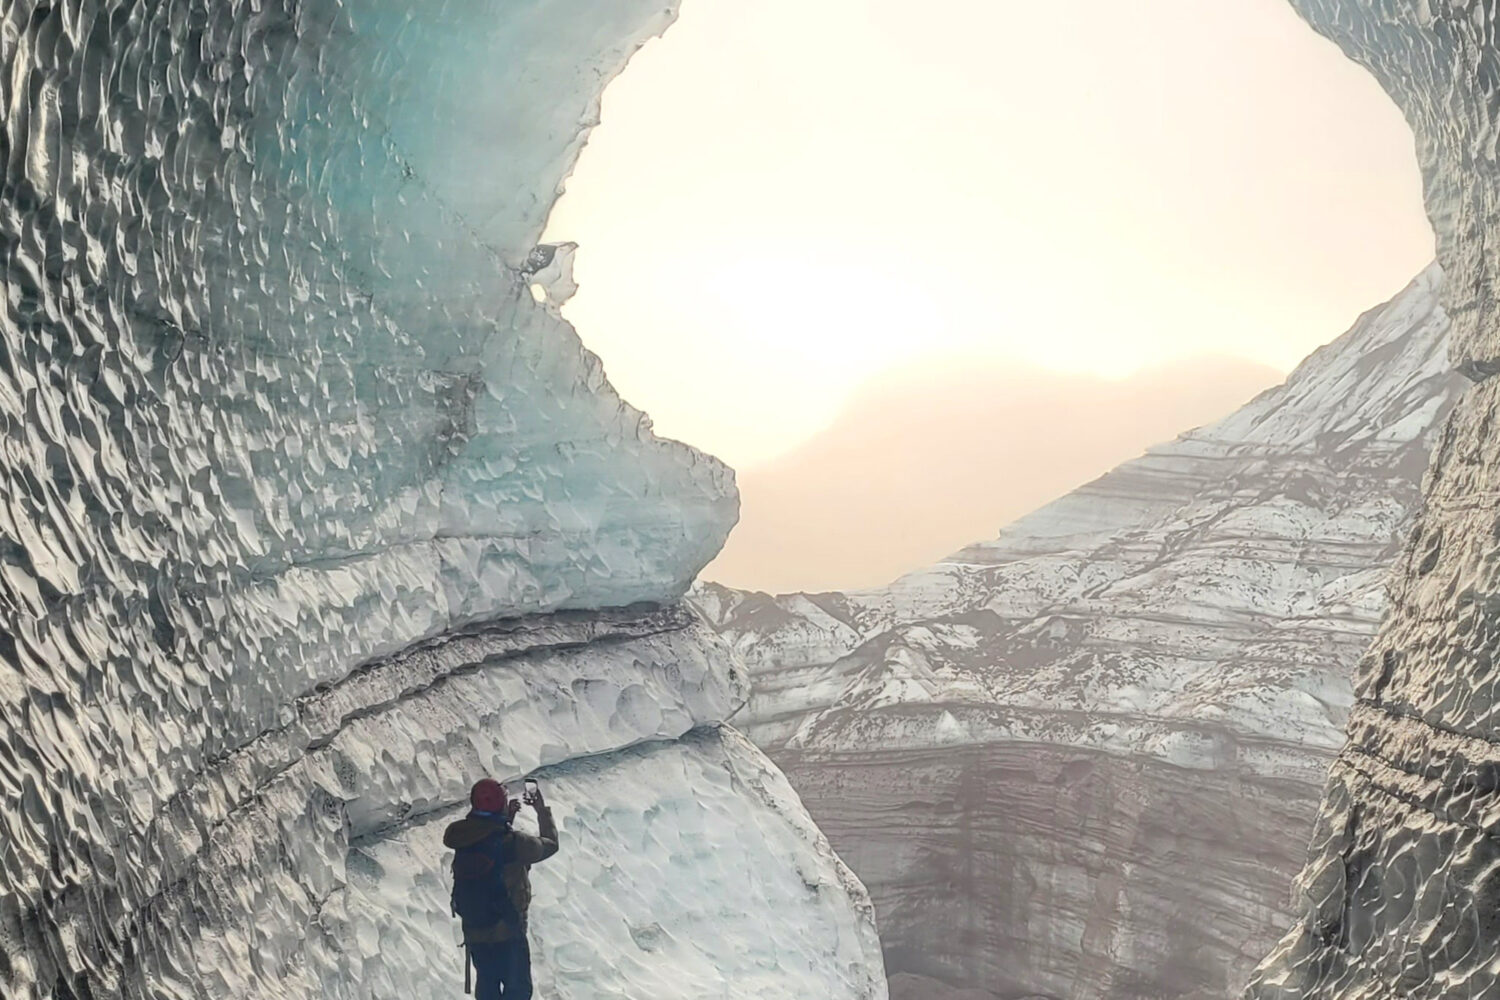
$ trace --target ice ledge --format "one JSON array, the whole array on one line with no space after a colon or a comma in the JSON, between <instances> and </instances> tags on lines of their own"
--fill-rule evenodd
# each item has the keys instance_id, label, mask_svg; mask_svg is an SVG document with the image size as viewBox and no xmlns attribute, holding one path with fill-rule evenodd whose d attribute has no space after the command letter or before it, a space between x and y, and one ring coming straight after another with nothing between
<instances>
[{"instance_id":1,"label":"ice ledge","mask_svg":"<svg viewBox=\"0 0 1500 1000\"><path fill-rule=\"evenodd\" d=\"M862 885L840 862L777 768L735 730L720 727L695 730L678 741L641 745L621 752L565 763L543 771L561 830L561 853L532 871L537 900L531 933L538 995L561 1000L696 1000L710 995L768 999L884 1000L886 988L872 905ZM441 977L443 967L433 956L448 956L455 981L460 966L444 878L432 868L444 824L462 813L449 808L351 847L347 883L327 898L310 950L318 967L317 994L335 1000L402 995L424 998L449 995L440 983L410 995L409 984Z\"/></svg>"},{"instance_id":2,"label":"ice ledge","mask_svg":"<svg viewBox=\"0 0 1500 1000\"><path fill-rule=\"evenodd\" d=\"M744 997L808 996L884 1000L883 967L871 904L861 884L836 857L778 770L742 737L719 724L746 702L746 675L732 651L692 611L680 605L559 614L496 622L427 642L307 696L289 709L284 723L213 766L140 829L113 830L115 855L152 858L112 882L100 871L79 886L153 943L139 964L95 981L98 989L128 995L131 983L153 985L181 976L219 998L445 996L460 973L453 942L440 823L461 812L474 774L511 778L540 771L551 789L567 849L539 875L535 936L542 979L561 997L697 998L728 986ZM54 906L50 915L76 934L87 933L94 912Z\"/></svg>"}]
</instances>

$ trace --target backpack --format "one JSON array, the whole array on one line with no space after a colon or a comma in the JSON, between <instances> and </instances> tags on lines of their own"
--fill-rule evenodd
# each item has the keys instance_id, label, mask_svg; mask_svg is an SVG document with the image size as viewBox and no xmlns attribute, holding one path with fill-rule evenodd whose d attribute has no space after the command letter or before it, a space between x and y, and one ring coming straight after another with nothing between
<instances>
[{"instance_id":1,"label":"backpack","mask_svg":"<svg viewBox=\"0 0 1500 1000\"><path fill-rule=\"evenodd\" d=\"M507 832L493 834L473 846L457 849L452 862L453 881L452 912L462 920L466 929L480 930L503 922L516 931L521 927L521 919L503 881L504 868L510 859L510 838Z\"/></svg>"}]
</instances>

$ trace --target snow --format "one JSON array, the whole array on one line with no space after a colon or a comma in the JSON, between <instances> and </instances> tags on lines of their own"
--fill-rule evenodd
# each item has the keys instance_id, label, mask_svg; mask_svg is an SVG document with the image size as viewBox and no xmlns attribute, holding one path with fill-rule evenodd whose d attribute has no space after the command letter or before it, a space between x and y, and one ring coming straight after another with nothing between
<instances>
[{"instance_id":1,"label":"snow","mask_svg":"<svg viewBox=\"0 0 1500 1000\"><path fill-rule=\"evenodd\" d=\"M1181 766L1218 766L1198 749L1204 726L1301 748L1338 748L1352 699L1353 668L1385 610L1384 577L1415 507L1428 446L1466 382L1449 369L1446 346L1450 322L1437 300L1442 273L1434 266L1332 344L1319 350L1281 385L1213 425L1186 433L956 554L880 589L829 595L739 595L712 585L699 586L692 597L745 659L753 675L751 705L738 719L764 747L838 752L952 743L963 730L974 740L1050 741L1150 756ZM931 719L931 705L964 706L970 730ZM1073 718L1075 713L1115 720L1109 739ZM910 726L892 720L903 707L911 714Z\"/></svg>"}]
</instances>

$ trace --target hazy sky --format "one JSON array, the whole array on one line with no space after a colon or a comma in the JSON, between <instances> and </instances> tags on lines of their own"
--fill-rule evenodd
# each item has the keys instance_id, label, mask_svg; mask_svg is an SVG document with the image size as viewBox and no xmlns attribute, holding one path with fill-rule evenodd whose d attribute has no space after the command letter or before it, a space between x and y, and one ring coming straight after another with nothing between
<instances>
[{"instance_id":1,"label":"hazy sky","mask_svg":"<svg viewBox=\"0 0 1500 1000\"><path fill-rule=\"evenodd\" d=\"M930 564L978 540L994 537L999 528L1163 441L1226 414L1281 378L1273 370L1235 359L1195 359L1112 380L1081 374L1055 373L1013 362L972 363L960 370L916 364L862 386L830 426L782 456L738 470L743 516L718 557L704 570L703 578L737 587L770 592L844 590L883 585L908 570Z\"/></svg>"},{"instance_id":2,"label":"hazy sky","mask_svg":"<svg viewBox=\"0 0 1500 1000\"><path fill-rule=\"evenodd\" d=\"M626 398L652 413L658 428L746 468L788 450L829 424L859 384L920 359L948 357L954 366L1008 359L1064 372L1111 376L1193 355L1228 354L1285 370L1415 275L1433 254L1408 129L1375 83L1293 15L1284 0L926 0L686 0L679 23L643 50L605 94L602 117L549 227L548 238L578 240L581 290L566 310Z\"/></svg>"}]
</instances>

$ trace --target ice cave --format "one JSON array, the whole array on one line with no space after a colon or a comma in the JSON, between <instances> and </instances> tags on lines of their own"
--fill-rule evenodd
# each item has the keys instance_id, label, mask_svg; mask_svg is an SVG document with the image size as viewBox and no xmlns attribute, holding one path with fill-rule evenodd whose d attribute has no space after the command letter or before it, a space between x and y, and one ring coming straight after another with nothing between
<instances>
[{"instance_id":1,"label":"ice cave","mask_svg":"<svg viewBox=\"0 0 1500 1000\"><path fill-rule=\"evenodd\" d=\"M537 244L548 212L598 110L599 92L643 41L670 26L676 0L10 0L0 6L5 316L0 328L0 654L0 997L27 1000L455 996L463 971L437 848L442 823L464 809L470 776L541 774L553 785L569 849L535 876L554 901L531 927L541 997L883 999L889 991L873 903L774 763L725 720L757 726L768 692L727 624L736 610L689 586L726 539L738 511L733 472L711 457L654 435L649 418L620 399L545 290L567 286L567 251ZM1398 450L1422 431L1391 416L1421 411L1436 427L1423 507L1391 583L1390 610L1359 670L1344 749L1296 766L1330 772L1298 892L1299 920L1253 973L1254 1000L1500 998L1500 627L1497 261L1487 230L1500 223L1500 0L1292 0L1302 15L1376 75L1406 113L1417 139L1441 264L1399 302L1440 320L1461 384L1431 370L1431 350L1367 354L1452 398L1338 416L1395 429L1359 439L1358 456ZM1078 736L1151 742L1168 761L1198 760L1215 749L1148 731ZM1334 377L1309 376L1333 407L1366 370L1358 355ZM809 749L835 729L813 722L775 735ZM994 720L929 719L945 735Z\"/></svg>"}]
</instances>

